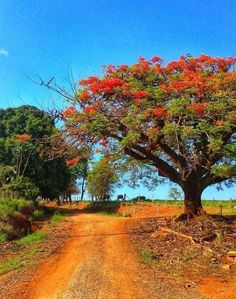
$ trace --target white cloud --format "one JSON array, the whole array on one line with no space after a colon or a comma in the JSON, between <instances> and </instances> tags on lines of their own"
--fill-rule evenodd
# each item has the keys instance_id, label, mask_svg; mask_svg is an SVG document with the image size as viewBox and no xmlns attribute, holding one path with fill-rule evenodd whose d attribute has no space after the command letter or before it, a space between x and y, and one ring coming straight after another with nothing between
<instances>
[{"instance_id":1,"label":"white cloud","mask_svg":"<svg viewBox=\"0 0 236 299\"><path fill-rule=\"evenodd\" d=\"M0 48L0 55L7 57L9 54L9 52L5 49L4 48Z\"/></svg>"}]
</instances>

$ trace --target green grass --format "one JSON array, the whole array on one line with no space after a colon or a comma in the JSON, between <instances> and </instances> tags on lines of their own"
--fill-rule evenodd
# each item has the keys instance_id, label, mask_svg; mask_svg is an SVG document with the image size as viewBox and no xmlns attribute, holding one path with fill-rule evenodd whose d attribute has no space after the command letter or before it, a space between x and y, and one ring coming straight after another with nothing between
<instances>
[{"instance_id":1,"label":"green grass","mask_svg":"<svg viewBox=\"0 0 236 299\"><path fill-rule=\"evenodd\" d=\"M45 238L46 234L46 233L41 231L37 231L33 233L26 236L22 238L18 241L21 244L27 244L35 242L39 242L43 240Z\"/></svg>"},{"instance_id":2,"label":"green grass","mask_svg":"<svg viewBox=\"0 0 236 299\"><path fill-rule=\"evenodd\" d=\"M0 264L0 275L13 270L21 268L21 267L25 265L24 264L21 258L21 256L16 256Z\"/></svg>"},{"instance_id":3,"label":"green grass","mask_svg":"<svg viewBox=\"0 0 236 299\"><path fill-rule=\"evenodd\" d=\"M56 213L51 217L51 222L52 224L56 224L60 222L65 220L66 216L65 214L62 214L58 211L54 212Z\"/></svg>"},{"instance_id":4,"label":"green grass","mask_svg":"<svg viewBox=\"0 0 236 299\"><path fill-rule=\"evenodd\" d=\"M140 257L141 261L147 264L153 264L155 260L153 256L152 251L149 249L145 249L141 252Z\"/></svg>"},{"instance_id":5,"label":"green grass","mask_svg":"<svg viewBox=\"0 0 236 299\"><path fill-rule=\"evenodd\" d=\"M0 243L7 241L6 240L6 235L1 233L0 234Z\"/></svg>"}]
</instances>

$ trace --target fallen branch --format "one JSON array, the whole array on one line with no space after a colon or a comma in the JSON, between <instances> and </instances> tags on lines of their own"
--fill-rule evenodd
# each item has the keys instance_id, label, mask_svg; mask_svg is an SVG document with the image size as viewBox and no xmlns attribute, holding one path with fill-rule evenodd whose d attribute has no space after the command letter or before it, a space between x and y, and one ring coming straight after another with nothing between
<instances>
[{"instance_id":1,"label":"fallen branch","mask_svg":"<svg viewBox=\"0 0 236 299\"><path fill-rule=\"evenodd\" d=\"M160 227L159 230L167 233L173 234L179 238L184 239L190 241L190 243L197 245L196 244L196 243L194 239L190 236L186 235L185 234L174 231L174 230L163 227Z\"/></svg>"}]
</instances>

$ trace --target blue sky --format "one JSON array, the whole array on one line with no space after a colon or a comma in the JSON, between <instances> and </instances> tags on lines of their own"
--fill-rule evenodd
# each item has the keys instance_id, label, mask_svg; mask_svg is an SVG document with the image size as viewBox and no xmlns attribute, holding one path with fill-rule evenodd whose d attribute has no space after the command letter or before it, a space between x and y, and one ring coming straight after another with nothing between
<instances>
[{"instance_id":1,"label":"blue sky","mask_svg":"<svg viewBox=\"0 0 236 299\"><path fill-rule=\"evenodd\" d=\"M62 106L62 100L30 82L24 74L34 77L39 73L45 80L55 76L59 85L66 85L67 71L72 70L76 79L101 72L101 65L110 64L132 63L141 55L149 58L155 55L159 55L167 61L175 59L180 55L189 53L195 55L202 53L218 56L236 56L236 6L234 0L201 0L190 1L184 0L150 0L146 1L138 0L66 0L49 1L27 0L0 0L0 107L16 106L26 103L46 107L53 100ZM236 188L217 193L211 188L204 192L204 197L227 198L231 197L236 198ZM168 187L159 187L153 195L165 198ZM145 192L139 189L130 191L126 189L128 195L137 195ZM148 195L152 196L153 192Z\"/></svg>"}]
</instances>

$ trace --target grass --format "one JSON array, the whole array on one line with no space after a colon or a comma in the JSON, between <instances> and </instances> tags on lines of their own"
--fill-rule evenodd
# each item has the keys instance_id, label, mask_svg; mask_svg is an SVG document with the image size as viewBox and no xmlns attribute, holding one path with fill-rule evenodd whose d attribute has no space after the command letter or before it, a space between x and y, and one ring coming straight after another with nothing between
<instances>
[{"instance_id":1,"label":"grass","mask_svg":"<svg viewBox=\"0 0 236 299\"><path fill-rule=\"evenodd\" d=\"M22 238L18 241L21 244L27 244L35 242L39 242L43 240L45 238L46 234L46 233L41 231L37 231L33 233L26 236Z\"/></svg>"},{"instance_id":2,"label":"grass","mask_svg":"<svg viewBox=\"0 0 236 299\"><path fill-rule=\"evenodd\" d=\"M0 243L7 241L6 240L6 235L2 233L0 233Z\"/></svg>"},{"instance_id":3,"label":"grass","mask_svg":"<svg viewBox=\"0 0 236 299\"><path fill-rule=\"evenodd\" d=\"M65 220L66 216L65 214L62 214L58 211L57 210L51 218L51 223L54 225Z\"/></svg>"},{"instance_id":4,"label":"grass","mask_svg":"<svg viewBox=\"0 0 236 299\"><path fill-rule=\"evenodd\" d=\"M8 272L13 270L21 268L21 267L25 265L24 264L22 260L21 256L16 256L0 264L0 275Z\"/></svg>"},{"instance_id":5,"label":"grass","mask_svg":"<svg viewBox=\"0 0 236 299\"><path fill-rule=\"evenodd\" d=\"M30 267L33 265L38 263L38 248L40 248L41 244L44 240L47 235L47 232L41 231L37 231L33 233L26 236L22 238L17 241L19 244L25 245L17 256L16 255L10 256L6 259L0 262L0 275L2 275L8 272L19 269L25 267ZM52 223L56 225L58 223L64 220L66 216L58 212L56 212L52 217L51 219ZM4 234L0 234L0 242L6 241L5 240L5 236ZM40 216L42 215L38 215L36 216Z\"/></svg>"},{"instance_id":6,"label":"grass","mask_svg":"<svg viewBox=\"0 0 236 299\"><path fill-rule=\"evenodd\" d=\"M140 257L142 262L148 264L153 264L155 260L153 256L152 251L149 249L145 249L141 251Z\"/></svg>"}]
</instances>

